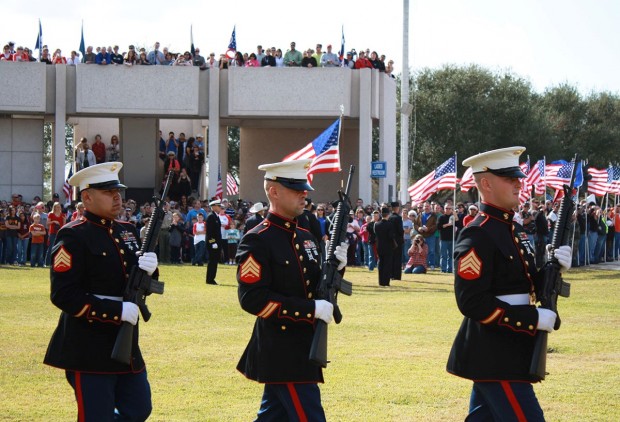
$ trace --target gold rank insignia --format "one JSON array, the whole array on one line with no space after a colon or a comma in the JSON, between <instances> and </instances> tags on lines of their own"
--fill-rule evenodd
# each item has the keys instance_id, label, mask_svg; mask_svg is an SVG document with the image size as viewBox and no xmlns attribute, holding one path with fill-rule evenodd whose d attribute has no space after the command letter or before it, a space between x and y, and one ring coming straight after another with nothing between
<instances>
[{"instance_id":1,"label":"gold rank insignia","mask_svg":"<svg viewBox=\"0 0 620 422\"><path fill-rule=\"evenodd\" d=\"M53 270L56 272L65 272L71 269L72 265L72 255L62 246L55 255L53 265Z\"/></svg>"},{"instance_id":2,"label":"gold rank insignia","mask_svg":"<svg viewBox=\"0 0 620 422\"><path fill-rule=\"evenodd\" d=\"M482 261L478 256L473 248L459 260L458 275L462 278L468 280L473 280L479 278L482 268Z\"/></svg>"},{"instance_id":3,"label":"gold rank insignia","mask_svg":"<svg viewBox=\"0 0 620 422\"><path fill-rule=\"evenodd\" d=\"M261 272L262 268L260 264L256 260L251 253L248 258L240 265L239 270L239 280L248 283L255 283L261 279Z\"/></svg>"},{"instance_id":4,"label":"gold rank insignia","mask_svg":"<svg viewBox=\"0 0 620 422\"><path fill-rule=\"evenodd\" d=\"M504 213L503 216L504 220L508 220L509 219L509 215L508 213Z\"/></svg>"}]
</instances>

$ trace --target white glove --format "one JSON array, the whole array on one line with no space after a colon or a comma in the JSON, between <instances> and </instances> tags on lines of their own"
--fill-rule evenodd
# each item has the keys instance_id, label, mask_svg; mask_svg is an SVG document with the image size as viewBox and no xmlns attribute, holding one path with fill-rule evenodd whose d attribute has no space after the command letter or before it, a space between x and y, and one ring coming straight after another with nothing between
<instances>
[{"instance_id":1,"label":"white glove","mask_svg":"<svg viewBox=\"0 0 620 422\"><path fill-rule=\"evenodd\" d=\"M212 245L212 249L218 249L218 245L217 243L213 243Z\"/></svg>"},{"instance_id":2,"label":"white glove","mask_svg":"<svg viewBox=\"0 0 620 422\"><path fill-rule=\"evenodd\" d=\"M138 264L139 268L145 271L150 277L154 273L157 268L158 262L157 255L153 252L146 252L138 258Z\"/></svg>"},{"instance_id":3,"label":"white glove","mask_svg":"<svg viewBox=\"0 0 620 422\"><path fill-rule=\"evenodd\" d=\"M551 310L544 308L537 308L539 318L538 319L537 329L545 331L552 333L554 329L554 325L557 317L557 314Z\"/></svg>"},{"instance_id":4,"label":"white glove","mask_svg":"<svg viewBox=\"0 0 620 422\"><path fill-rule=\"evenodd\" d=\"M138 306L131 302L122 302L122 311L121 320L131 323L132 325L136 325L138 320L139 310Z\"/></svg>"},{"instance_id":5,"label":"white glove","mask_svg":"<svg viewBox=\"0 0 620 422\"><path fill-rule=\"evenodd\" d=\"M548 258L556 257L560 266L562 272L568 271L572 265L572 250L570 246L566 245L560 247L552 251L551 245L547 245Z\"/></svg>"},{"instance_id":6,"label":"white glove","mask_svg":"<svg viewBox=\"0 0 620 422\"><path fill-rule=\"evenodd\" d=\"M339 263L337 269L339 271L345 267L347 263L347 259L348 243L344 241L334 249L334 256L338 259ZM325 245L325 250L327 251L330 245L330 241L328 240Z\"/></svg>"},{"instance_id":7,"label":"white glove","mask_svg":"<svg viewBox=\"0 0 620 422\"><path fill-rule=\"evenodd\" d=\"M315 300L315 318L322 320L328 324L333 321L333 311L334 307L331 303L325 300Z\"/></svg>"}]
</instances>

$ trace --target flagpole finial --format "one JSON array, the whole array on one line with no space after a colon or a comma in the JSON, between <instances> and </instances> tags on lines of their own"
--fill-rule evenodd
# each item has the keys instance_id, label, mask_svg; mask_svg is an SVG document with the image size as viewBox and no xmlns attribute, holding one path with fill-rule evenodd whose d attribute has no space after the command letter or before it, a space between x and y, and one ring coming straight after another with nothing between
<instances>
[{"instance_id":1,"label":"flagpole finial","mask_svg":"<svg viewBox=\"0 0 620 422\"><path fill-rule=\"evenodd\" d=\"M340 104L339 108L340 110L340 114L343 115L344 113L344 104Z\"/></svg>"}]
</instances>

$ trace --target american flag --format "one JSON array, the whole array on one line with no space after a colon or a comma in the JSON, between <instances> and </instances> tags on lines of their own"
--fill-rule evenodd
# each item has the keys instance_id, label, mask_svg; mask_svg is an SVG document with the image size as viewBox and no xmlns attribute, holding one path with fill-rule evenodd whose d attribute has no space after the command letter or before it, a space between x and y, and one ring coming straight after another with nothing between
<instances>
[{"instance_id":1,"label":"american flag","mask_svg":"<svg viewBox=\"0 0 620 422\"><path fill-rule=\"evenodd\" d=\"M617 194L615 195L620 195L620 165L616 165L612 166L611 163L608 171L612 175L611 188L612 193Z\"/></svg>"},{"instance_id":2,"label":"american flag","mask_svg":"<svg viewBox=\"0 0 620 422\"><path fill-rule=\"evenodd\" d=\"M215 197L216 197L221 200L223 196L223 190L221 176L221 167L222 166L218 165L218 179L216 188Z\"/></svg>"},{"instance_id":3,"label":"american flag","mask_svg":"<svg viewBox=\"0 0 620 422\"><path fill-rule=\"evenodd\" d=\"M234 58L236 51L236 25L235 25L232 32L231 37L226 54L228 58Z\"/></svg>"},{"instance_id":4,"label":"american flag","mask_svg":"<svg viewBox=\"0 0 620 422\"><path fill-rule=\"evenodd\" d=\"M227 195L237 195L239 192L238 185L236 179L229 173L227 173Z\"/></svg>"},{"instance_id":5,"label":"american flag","mask_svg":"<svg viewBox=\"0 0 620 422\"><path fill-rule=\"evenodd\" d=\"M468 167L464 174L459 183L460 189L463 192L468 192L471 188L475 187L475 181L474 179L472 167Z\"/></svg>"},{"instance_id":6,"label":"american flag","mask_svg":"<svg viewBox=\"0 0 620 422\"><path fill-rule=\"evenodd\" d=\"M72 198L73 188L69 183L69 179L73 176L73 168L70 168L69 174L68 175L63 185L62 189L66 199L66 202L71 202Z\"/></svg>"},{"instance_id":7,"label":"american flag","mask_svg":"<svg viewBox=\"0 0 620 422\"><path fill-rule=\"evenodd\" d=\"M546 166L545 173L546 171L545 179L546 185L557 190L562 190L564 184L569 184L573 165L573 161L567 162L563 160L557 160ZM583 179L581 168L582 168L581 162L580 160L577 167L574 188L581 186Z\"/></svg>"},{"instance_id":8,"label":"american flag","mask_svg":"<svg viewBox=\"0 0 620 422\"><path fill-rule=\"evenodd\" d=\"M282 161L288 161L304 159L313 159L307 171L308 180L312 181L312 175L316 173L335 172L341 171L339 155L340 119L337 119L333 124L322 133L314 140L303 148L285 157Z\"/></svg>"},{"instance_id":9,"label":"american flag","mask_svg":"<svg viewBox=\"0 0 620 422\"><path fill-rule=\"evenodd\" d=\"M535 192L537 195L541 195L545 193L545 185L544 181L545 173L545 158L541 159L534 166L530 168L530 171L527 175L526 181L531 191L531 186L535 186Z\"/></svg>"},{"instance_id":10,"label":"american flag","mask_svg":"<svg viewBox=\"0 0 620 422\"><path fill-rule=\"evenodd\" d=\"M607 179L609 179L609 175L607 169L598 169L591 167L588 170L588 174L591 175L591 179L588 183L588 193L591 193L597 196L603 196L611 190L611 182Z\"/></svg>"},{"instance_id":11,"label":"american flag","mask_svg":"<svg viewBox=\"0 0 620 422\"><path fill-rule=\"evenodd\" d=\"M521 189L519 195L520 202L521 204L529 200L531 195L531 186L527 182L527 178L530 172L530 162L529 155L526 162L520 164L521 170L527 176L521 179Z\"/></svg>"},{"instance_id":12,"label":"american flag","mask_svg":"<svg viewBox=\"0 0 620 422\"><path fill-rule=\"evenodd\" d=\"M430 173L407 189L412 201L423 201L429 198L434 193L440 190L448 189L449 190L454 190L456 186L456 155L454 155L447 160Z\"/></svg>"}]
</instances>

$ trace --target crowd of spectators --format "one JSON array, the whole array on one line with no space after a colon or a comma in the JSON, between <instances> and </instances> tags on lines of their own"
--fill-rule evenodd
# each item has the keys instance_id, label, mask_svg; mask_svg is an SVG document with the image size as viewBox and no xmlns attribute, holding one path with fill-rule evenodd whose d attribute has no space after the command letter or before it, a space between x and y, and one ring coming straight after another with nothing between
<instances>
[{"instance_id":1,"label":"crowd of spectators","mask_svg":"<svg viewBox=\"0 0 620 422\"><path fill-rule=\"evenodd\" d=\"M127 51L121 51L118 45L96 47L88 46L82 56L75 50L71 51L69 57L64 56L61 49L56 49L52 55L48 46L42 46L39 58L34 58L32 50L19 46L15 48L15 42L9 42L4 46L0 61L29 62L40 62L48 64L63 64L72 65L85 64L108 65L137 65L196 66L202 69L216 68L225 69L232 67L345 67L353 69L371 68L385 73L393 78L393 60L386 61L386 57L368 49L357 51L353 49L349 51L341 58L332 49L332 45L328 44L325 53L321 44L317 43L314 49L308 48L302 51L296 50L296 42L290 42L290 48L283 53L282 49L274 47L264 49L261 45L257 45L256 52L244 53L237 51L228 51L217 56L212 51L207 58L200 54L200 48L195 48L193 52L172 52L166 47L162 48L159 42L155 42L150 52L143 47L138 49L133 45L129 45Z\"/></svg>"},{"instance_id":2,"label":"crowd of spectators","mask_svg":"<svg viewBox=\"0 0 620 422\"><path fill-rule=\"evenodd\" d=\"M0 201L0 264L43 266L49 265L49 250L60 227L69 222L80 218L84 211L83 203L75 202L63 207L57 194L46 203L36 196L31 202L24 201L20 194L14 194L10 201ZM423 273L437 269L447 273L452 272L452 239L477 215L478 209L475 203L457 202L455 207L450 199L442 205L436 201L404 204L400 211L403 223L404 241L402 252L402 266L406 273ZM161 263L202 265L213 251L199 246L203 230L200 225L211 211L208 200L202 200L195 194L181 194L178 200L170 197L164 203L165 216L158 241L158 255ZM582 200L573 216L573 267L620 259L620 204L606 208ZM390 204L365 204L359 198L349 217L347 228L347 239L349 243L348 266L364 267L373 272L377 265L376 240L373 227L380 218L380 209ZM543 265L546 245L550 243L557 218L558 204L535 198L515 209L514 221L523 227L537 253L537 265ZM220 216L223 243L219 251L222 264L233 265L237 246L255 210L266 208L266 204L255 208L251 202L223 198ZM126 199L118 219L134 223L142 235L156 204L147 202L140 204L132 199ZM308 209L317 218L320 228L320 242L323 246L328 237L334 208L330 203L315 204L310 201Z\"/></svg>"}]
</instances>

